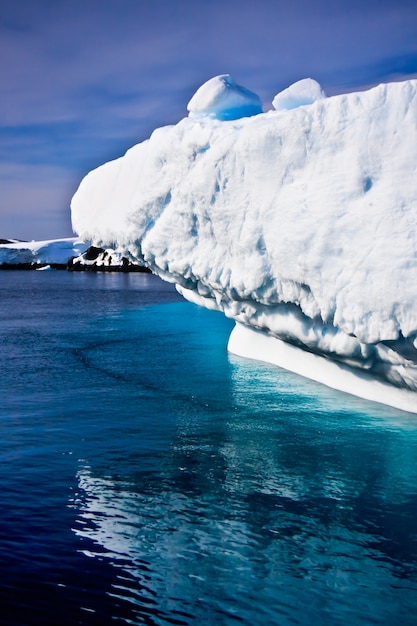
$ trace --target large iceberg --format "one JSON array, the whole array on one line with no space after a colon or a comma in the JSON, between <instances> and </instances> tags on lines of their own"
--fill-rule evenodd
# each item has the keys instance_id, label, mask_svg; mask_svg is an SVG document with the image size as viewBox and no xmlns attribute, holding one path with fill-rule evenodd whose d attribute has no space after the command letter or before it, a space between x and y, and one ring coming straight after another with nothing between
<instances>
[{"instance_id":1,"label":"large iceberg","mask_svg":"<svg viewBox=\"0 0 417 626\"><path fill-rule=\"evenodd\" d=\"M275 109L262 113L256 96L224 75L204 84L189 103L190 115L176 125L156 129L149 139L131 148L123 157L99 167L85 177L71 203L73 227L80 237L102 247L112 246L136 262L143 263L163 278L176 284L185 298L221 312L237 321L228 346L236 354L268 360L351 393L417 413L417 80L384 84L363 92L326 97L319 84L307 78L274 97Z\"/></svg>"}]
</instances>

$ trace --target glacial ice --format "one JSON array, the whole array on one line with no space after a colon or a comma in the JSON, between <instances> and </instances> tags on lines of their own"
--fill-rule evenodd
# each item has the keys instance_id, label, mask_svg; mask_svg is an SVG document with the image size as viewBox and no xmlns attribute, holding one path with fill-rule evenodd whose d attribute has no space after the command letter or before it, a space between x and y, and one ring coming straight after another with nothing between
<instances>
[{"instance_id":1,"label":"glacial ice","mask_svg":"<svg viewBox=\"0 0 417 626\"><path fill-rule=\"evenodd\" d=\"M204 84L189 102L190 115L175 125L155 130L149 139L131 148L124 156L87 174L71 202L73 228L81 238L102 247L113 247L176 285L185 297L201 305L219 310L239 323L228 347L235 352L261 359L255 337L272 338L298 348L298 358L316 354L335 366L334 375L322 374L321 381L339 388L337 381L347 370L359 384L350 381L343 390L417 413L417 81L383 84L364 92L325 97L320 85L307 78L274 97L275 110L262 113L253 94L236 85L230 77L220 76ZM263 358L292 369L287 357L273 359L270 354ZM254 335L238 347L241 328ZM370 393L360 391L364 380L369 382ZM389 390L383 397L377 389L379 383ZM395 387L394 400L388 392Z\"/></svg>"}]
</instances>

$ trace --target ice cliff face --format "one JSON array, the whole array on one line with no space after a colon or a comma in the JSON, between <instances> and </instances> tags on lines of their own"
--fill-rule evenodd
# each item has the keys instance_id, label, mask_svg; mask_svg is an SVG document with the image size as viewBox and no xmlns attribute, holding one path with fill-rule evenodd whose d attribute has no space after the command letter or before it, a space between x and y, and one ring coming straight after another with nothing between
<instances>
[{"instance_id":1,"label":"ice cliff face","mask_svg":"<svg viewBox=\"0 0 417 626\"><path fill-rule=\"evenodd\" d=\"M189 104L190 115L176 125L155 130L150 139L130 149L125 156L87 174L72 201L73 227L80 237L102 247L113 246L133 260L143 262L163 278L176 283L186 298L208 307L219 309L234 320L312 352L370 373L381 379L416 392L417 386L417 80L381 85L368 91L326 98L319 85L308 78L274 97L275 110L260 114L255 95L218 76L200 89Z\"/></svg>"}]
</instances>

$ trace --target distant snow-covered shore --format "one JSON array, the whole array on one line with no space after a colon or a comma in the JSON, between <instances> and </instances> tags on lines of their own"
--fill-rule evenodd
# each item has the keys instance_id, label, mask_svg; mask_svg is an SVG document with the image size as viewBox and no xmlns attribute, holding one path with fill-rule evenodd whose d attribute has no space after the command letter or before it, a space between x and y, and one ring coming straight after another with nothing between
<instances>
[{"instance_id":1,"label":"distant snow-covered shore","mask_svg":"<svg viewBox=\"0 0 417 626\"><path fill-rule=\"evenodd\" d=\"M0 239L0 269L43 269L47 268L56 269L66 269L73 271L150 271L145 268L128 260L115 250L97 248L77 237L37 241L21 241L14 239Z\"/></svg>"},{"instance_id":2,"label":"distant snow-covered shore","mask_svg":"<svg viewBox=\"0 0 417 626\"><path fill-rule=\"evenodd\" d=\"M19 267L36 269L47 265L56 266L61 266L65 268L70 258L82 254L88 248L88 244L78 237L68 238L50 240L34 241L2 240L0 241L9 243L0 243L0 267L6 268L11 267L16 269Z\"/></svg>"}]
</instances>

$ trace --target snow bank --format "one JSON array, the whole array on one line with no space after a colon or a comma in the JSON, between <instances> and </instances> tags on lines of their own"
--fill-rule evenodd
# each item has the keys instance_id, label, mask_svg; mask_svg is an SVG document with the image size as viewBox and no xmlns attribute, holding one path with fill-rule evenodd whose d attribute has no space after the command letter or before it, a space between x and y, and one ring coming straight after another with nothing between
<instances>
[{"instance_id":1,"label":"snow bank","mask_svg":"<svg viewBox=\"0 0 417 626\"><path fill-rule=\"evenodd\" d=\"M283 109L284 95L273 100L280 109L247 117L246 100L229 99L221 99L223 76L205 84L189 103L190 115L174 126L157 129L148 140L130 149L125 156L86 175L72 201L73 228L82 238L102 247L116 248L136 262L143 262L164 279L176 283L186 298L219 310L237 321L290 344L408 390L417 391L417 140L417 80L381 85L366 92L323 98L320 90L309 81L288 90L298 108ZM315 102L303 104L307 92ZM227 121L226 111L233 111L233 120Z\"/></svg>"}]
</instances>

